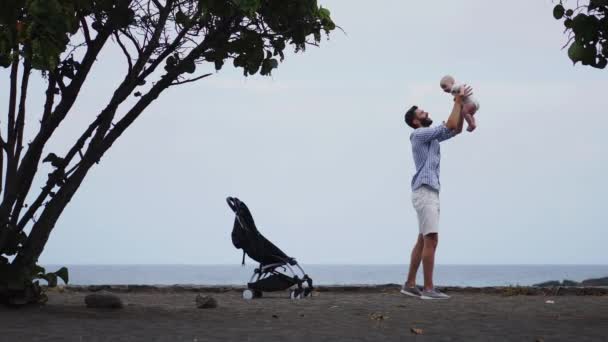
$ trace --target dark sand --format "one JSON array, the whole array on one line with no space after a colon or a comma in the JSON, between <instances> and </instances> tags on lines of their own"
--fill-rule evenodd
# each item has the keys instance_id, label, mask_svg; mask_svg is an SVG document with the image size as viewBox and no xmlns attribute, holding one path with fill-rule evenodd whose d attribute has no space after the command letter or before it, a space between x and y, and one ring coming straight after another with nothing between
<instances>
[{"instance_id":1,"label":"dark sand","mask_svg":"<svg viewBox=\"0 0 608 342\"><path fill-rule=\"evenodd\" d=\"M247 301L242 300L240 291L228 289L195 289L165 288L112 289L113 293L121 297L126 307L119 310L87 309L84 304L84 296L90 293L87 288L54 289L48 292L49 300L45 306L14 309L0 307L0 341L411 341L608 341L608 296L605 289L590 295L575 295L576 291L563 291L555 297L553 289L541 292L516 289L480 291L476 289L453 289L447 292L453 296L449 301L425 301L400 295L396 286L361 289L351 288L321 289L311 298L293 301L284 293L265 294L264 298ZM210 294L218 300L220 307L213 309L197 309L194 302L197 293ZM411 328L422 329L422 335L413 334ZM519 293L535 293L535 295L523 295Z\"/></svg>"}]
</instances>

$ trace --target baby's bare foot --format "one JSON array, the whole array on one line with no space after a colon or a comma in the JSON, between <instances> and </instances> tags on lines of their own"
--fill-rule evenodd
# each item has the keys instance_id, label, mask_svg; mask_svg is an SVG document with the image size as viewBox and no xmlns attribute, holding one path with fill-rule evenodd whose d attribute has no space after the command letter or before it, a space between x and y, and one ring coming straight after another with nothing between
<instances>
[{"instance_id":1,"label":"baby's bare foot","mask_svg":"<svg viewBox=\"0 0 608 342\"><path fill-rule=\"evenodd\" d=\"M468 125L467 130L468 132L472 132L476 129L476 125Z\"/></svg>"}]
</instances>

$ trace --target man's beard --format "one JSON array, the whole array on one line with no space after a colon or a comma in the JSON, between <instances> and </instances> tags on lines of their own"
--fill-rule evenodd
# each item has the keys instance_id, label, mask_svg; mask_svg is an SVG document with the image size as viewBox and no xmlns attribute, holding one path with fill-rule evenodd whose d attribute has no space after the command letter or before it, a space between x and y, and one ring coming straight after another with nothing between
<instances>
[{"instance_id":1,"label":"man's beard","mask_svg":"<svg viewBox=\"0 0 608 342\"><path fill-rule=\"evenodd\" d=\"M426 117L428 118L424 118L421 122L421 126L424 127L429 127L432 125L433 121L430 118Z\"/></svg>"}]
</instances>

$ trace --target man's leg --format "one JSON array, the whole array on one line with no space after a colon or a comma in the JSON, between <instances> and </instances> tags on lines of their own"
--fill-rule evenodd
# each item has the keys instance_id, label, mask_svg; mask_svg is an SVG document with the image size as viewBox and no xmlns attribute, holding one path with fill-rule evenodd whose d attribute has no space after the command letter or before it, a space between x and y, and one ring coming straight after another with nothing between
<instances>
[{"instance_id":1,"label":"man's leg","mask_svg":"<svg viewBox=\"0 0 608 342\"><path fill-rule=\"evenodd\" d=\"M422 257L424 280L424 291L431 291L434 289L433 278L434 262L435 252L437 247L438 241L438 233L430 233L425 235L423 239L424 243L423 244Z\"/></svg>"},{"instance_id":2,"label":"man's leg","mask_svg":"<svg viewBox=\"0 0 608 342\"><path fill-rule=\"evenodd\" d=\"M412 250L410 263L408 276L405 285L411 288L415 287L416 277L422 258L423 249L424 245L423 235L419 233L417 241L415 245Z\"/></svg>"}]
</instances>

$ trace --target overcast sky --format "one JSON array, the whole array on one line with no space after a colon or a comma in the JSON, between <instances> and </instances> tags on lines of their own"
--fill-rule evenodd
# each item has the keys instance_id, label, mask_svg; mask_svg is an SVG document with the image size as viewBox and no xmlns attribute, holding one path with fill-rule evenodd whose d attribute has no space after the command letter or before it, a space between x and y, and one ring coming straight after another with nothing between
<instances>
[{"instance_id":1,"label":"overcast sky","mask_svg":"<svg viewBox=\"0 0 608 342\"><path fill-rule=\"evenodd\" d=\"M437 123L447 119L453 100L438 87L444 73L473 86L482 108L476 116L479 128L442 144L441 232L437 260L441 264L608 264L608 232L606 203L608 166L608 73L572 64L562 47L566 41L561 23L553 19L551 0L515 0L508 3L483 0L439 1L366 1L320 0L346 33L336 30L320 48L310 48L303 54L290 54L272 77L245 77L229 67L207 79L165 91L92 170L53 231L40 262L56 264L240 264L240 254L229 241L234 216L224 201L226 196L237 196L249 206L261 231L287 253L303 263L406 263L418 231L409 182L414 172L408 128L403 121L404 110L415 104L427 110ZM62 151L106 103L126 68L121 55L109 53L100 58L73 112L48 151ZM42 89L28 108L42 108ZM8 80L7 70L1 71L1 80ZM7 103L5 93L1 92L0 103Z\"/></svg>"}]
</instances>

